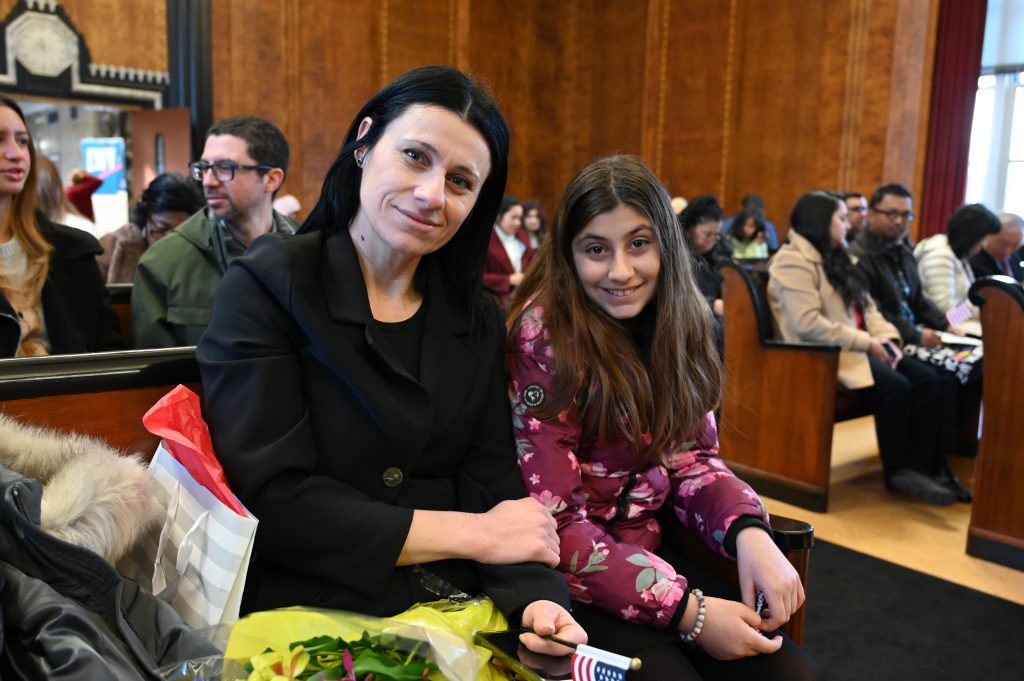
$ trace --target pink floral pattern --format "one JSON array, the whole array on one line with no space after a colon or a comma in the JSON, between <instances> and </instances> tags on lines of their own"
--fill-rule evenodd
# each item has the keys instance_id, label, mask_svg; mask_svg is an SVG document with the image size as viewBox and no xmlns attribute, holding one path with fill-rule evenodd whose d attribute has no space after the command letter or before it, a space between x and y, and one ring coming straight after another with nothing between
<instances>
[{"instance_id":1,"label":"pink floral pattern","mask_svg":"<svg viewBox=\"0 0 1024 681\"><path fill-rule=\"evenodd\" d=\"M740 516L756 516L767 522L767 514L756 494L733 474L718 457L717 432L712 414L706 416L704 431L692 441L667 453L661 465L642 464L641 449L623 441L601 447L594 436L583 435L578 412L572 407L553 419L539 420L523 400L528 387L548 400L555 390L553 353L540 306L533 306L520 315L517 341L509 346L507 363L514 429L521 472L531 494L555 515L560 537L560 570L565 574L572 597L627 620L662 629L669 624L687 587L687 578L654 553L661 541L661 529L654 515L665 503L672 503L676 517L715 551L728 556L722 545L731 522Z\"/></svg>"}]
</instances>

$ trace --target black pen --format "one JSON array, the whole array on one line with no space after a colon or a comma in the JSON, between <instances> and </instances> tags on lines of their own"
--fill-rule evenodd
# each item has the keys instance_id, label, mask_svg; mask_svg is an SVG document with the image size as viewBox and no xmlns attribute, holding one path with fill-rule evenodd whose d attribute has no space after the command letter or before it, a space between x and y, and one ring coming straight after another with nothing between
<instances>
[{"instance_id":1,"label":"black pen","mask_svg":"<svg viewBox=\"0 0 1024 681\"><path fill-rule=\"evenodd\" d=\"M570 642L553 635L541 635L527 627L520 627L520 633L530 633L577 651L578 646L585 645ZM638 658L624 658L629 660L629 666L630 670L637 671L641 669L642 665L642 661Z\"/></svg>"}]
</instances>

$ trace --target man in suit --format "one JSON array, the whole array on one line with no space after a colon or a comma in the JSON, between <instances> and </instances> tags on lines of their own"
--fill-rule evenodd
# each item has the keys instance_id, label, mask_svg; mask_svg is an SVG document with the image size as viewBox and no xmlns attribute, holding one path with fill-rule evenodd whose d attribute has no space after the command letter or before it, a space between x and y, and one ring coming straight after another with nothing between
<instances>
[{"instance_id":1,"label":"man in suit","mask_svg":"<svg viewBox=\"0 0 1024 681\"><path fill-rule=\"evenodd\" d=\"M1024 271L1021 266L1021 259L1018 252L1024 237L1024 221L1020 216L1010 213L1002 213L998 216L1003 227L999 233L985 238L982 243L982 250L970 259L970 264L976 278L995 275L1004 275L1009 276L1020 282L1024 281Z\"/></svg>"},{"instance_id":2,"label":"man in suit","mask_svg":"<svg viewBox=\"0 0 1024 681\"><path fill-rule=\"evenodd\" d=\"M193 215L166 237L151 246L140 259L134 278L131 304L133 343L138 349L195 345L209 324L214 294L230 262L244 253L256 238L270 232L294 233L297 224L272 209L273 198L285 179L289 157L289 145L282 132L268 120L252 116L238 116L217 122L209 129L201 159L189 165L192 176L201 183L207 206Z\"/></svg>"}]
</instances>

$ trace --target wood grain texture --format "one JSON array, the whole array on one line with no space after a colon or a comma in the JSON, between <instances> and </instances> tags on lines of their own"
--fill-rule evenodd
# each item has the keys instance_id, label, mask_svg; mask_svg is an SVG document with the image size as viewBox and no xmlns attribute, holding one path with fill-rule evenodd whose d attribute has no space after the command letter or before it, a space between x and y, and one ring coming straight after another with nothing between
<instances>
[{"instance_id":1,"label":"wood grain texture","mask_svg":"<svg viewBox=\"0 0 1024 681\"><path fill-rule=\"evenodd\" d=\"M162 72L168 71L167 18L166 3L162 0L61 0L60 4L77 29L83 34L94 63L112 65Z\"/></svg>"},{"instance_id":2,"label":"wood grain texture","mask_svg":"<svg viewBox=\"0 0 1024 681\"><path fill-rule=\"evenodd\" d=\"M350 0L220 0L212 4L213 35L220 45L214 75L214 116L246 112L264 114L281 125L292 144L295 164L284 191L297 194L308 211L352 113L385 81L415 65L452 62L488 83L507 118L513 139L508 190L522 198L540 198L551 214L566 182L585 162L610 153L641 153L672 194L718 193L728 215L734 213L743 194L756 191L765 197L768 215L784 235L790 209L801 193L818 188L870 190L885 181L901 181L920 194L938 0L846 0L812 4L799 0L723 1L715 0L566 0L556 3L533 0L389 0L374 4Z\"/></svg>"},{"instance_id":3,"label":"wood grain texture","mask_svg":"<svg viewBox=\"0 0 1024 681\"><path fill-rule=\"evenodd\" d=\"M986 302L980 307L985 344L984 423L975 469L974 501L972 505L969 534L1017 551L1019 561L1024 561L1024 458L1021 454L1024 437L1024 422L1020 415L1020 387L1024 381L1024 306L1007 292L996 288L983 287L979 290Z\"/></svg>"}]
</instances>

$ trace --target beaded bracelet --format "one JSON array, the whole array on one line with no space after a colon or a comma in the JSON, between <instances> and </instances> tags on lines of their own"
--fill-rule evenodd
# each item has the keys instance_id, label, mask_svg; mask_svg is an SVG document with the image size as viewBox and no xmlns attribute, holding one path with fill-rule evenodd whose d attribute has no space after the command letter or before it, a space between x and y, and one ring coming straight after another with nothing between
<instances>
[{"instance_id":1,"label":"beaded bracelet","mask_svg":"<svg viewBox=\"0 0 1024 681\"><path fill-rule=\"evenodd\" d=\"M689 633L684 635L680 632L680 638L685 642L693 646L697 646L697 640L702 630L705 619L706 609L706 604L704 596L700 589L693 589L691 592L697 600L698 609L697 616L693 629Z\"/></svg>"}]
</instances>

